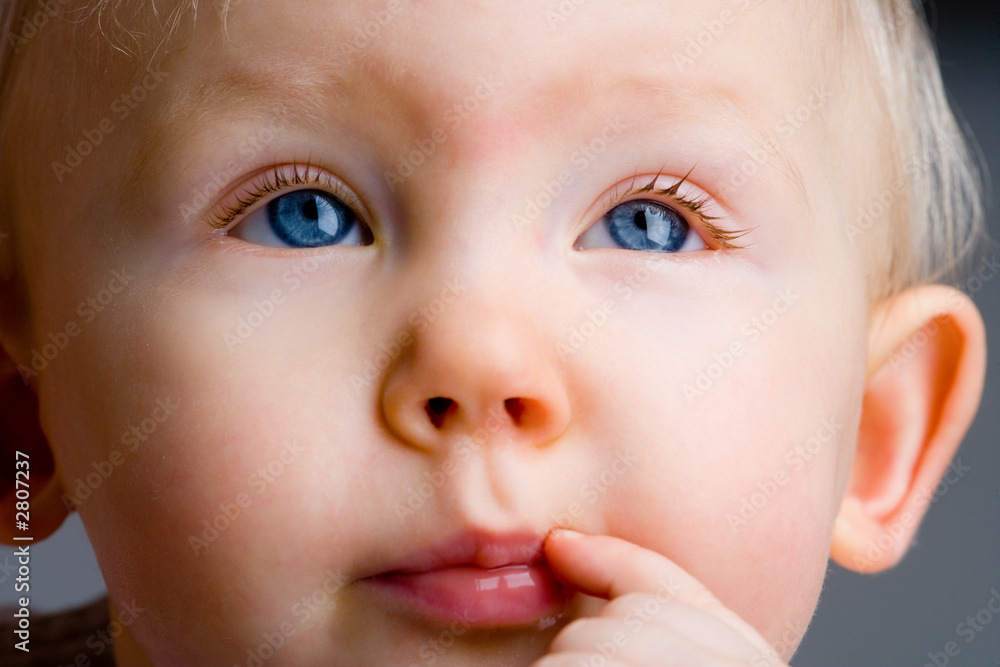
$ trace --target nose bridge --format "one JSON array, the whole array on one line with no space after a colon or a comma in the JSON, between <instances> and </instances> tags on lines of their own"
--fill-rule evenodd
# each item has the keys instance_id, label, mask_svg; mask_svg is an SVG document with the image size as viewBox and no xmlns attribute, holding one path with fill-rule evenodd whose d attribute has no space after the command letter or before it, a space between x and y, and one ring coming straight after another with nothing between
<instances>
[{"instance_id":1,"label":"nose bridge","mask_svg":"<svg viewBox=\"0 0 1000 667\"><path fill-rule=\"evenodd\" d=\"M412 342L389 370L379 398L381 413L389 430L406 445L429 451L440 451L451 441L488 429L492 440L523 443L528 446L540 446L550 442L565 430L569 419L568 397L558 374L554 344L547 338L544 328L532 321L533 304L508 281L520 282L525 276L511 278L508 271L460 269L464 262L447 262L432 272L435 278L412 281L419 286L408 299L413 306L406 315L405 329ZM427 266L421 275L427 278Z\"/></svg>"}]
</instances>

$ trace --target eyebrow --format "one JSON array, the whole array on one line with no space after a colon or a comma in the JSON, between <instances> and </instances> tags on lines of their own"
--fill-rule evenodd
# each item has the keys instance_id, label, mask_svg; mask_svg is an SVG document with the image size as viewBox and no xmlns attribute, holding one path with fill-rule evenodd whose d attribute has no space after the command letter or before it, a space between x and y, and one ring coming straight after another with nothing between
<instances>
[{"instance_id":1,"label":"eyebrow","mask_svg":"<svg viewBox=\"0 0 1000 667\"><path fill-rule=\"evenodd\" d=\"M292 114L298 117L315 119L318 123L328 110L328 100L343 97L343 90L348 82L346 78L337 75L335 68L322 77L302 76L308 73L297 69L296 75L240 67L226 70L170 99L160 112L158 122L162 126L184 127L196 121L206 113L215 110L238 113L247 108L268 109L272 115Z\"/></svg>"},{"instance_id":2,"label":"eyebrow","mask_svg":"<svg viewBox=\"0 0 1000 667\"><path fill-rule=\"evenodd\" d=\"M754 146L755 152L740 147L744 157L758 165L770 167L773 173L780 177L789 188L799 199L801 204L808 204L808 197L804 179L795 160L781 140L776 128L769 128L758 113L748 105L738 103L731 98L724 98L720 103L725 112L737 123L743 127ZM760 159L760 154L764 156L763 160ZM734 173L739 170L734 168Z\"/></svg>"},{"instance_id":3,"label":"eyebrow","mask_svg":"<svg viewBox=\"0 0 1000 667\"><path fill-rule=\"evenodd\" d=\"M320 68L296 66L275 68L240 66L216 72L211 78L172 96L159 108L152 133L143 141L133 174L142 173L143 168L155 164L155 157L211 124L211 116L257 122L275 119L315 132L329 131L331 114L339 107L349 103L348 90L367 74L380 81L390 82L396 77L387 64L367 57L348 77L336 63ZM730 172L734 177L748 161L776 175L804 205L809 203L802 175L775 128L769 128L754 108L736 92L709 85L684 83L670 86L648 74L631 74L625 77L601 77L589 72L585 84L572 84L573 98L585 102L588 94L651 103L662 123L669 123L682 116L690 124L692 116L701 115L693 124L703 123L731 128L737 137ZM403 105L409 118L420 117L414 99L409 106ZM724 197L729 188L722 182L723 190L712 195Z\"/></svg>"},{"instance_id":4,"label":"eyebrow","mask_svg":"<svg viewBox=\"0 0 1000 667\"><path fill-rule=\"evenodd\" d=\"M737 139L731 161L730 177L722 184L723 192L737 190L744 185L729 187L746 163L753 163L755 173L763 167L778 177L798 199L801 204L808 205L808 197L804 179L795 160L782 140L776 127L770 129L756 108L737 92L710 85L680 85L669 87L659 80L636 76L613 84L610 90L618 90L639 100L648 100L651 95L655 96L655 107L658 113L664 113L664 122L671 122L676 118L687 118L697 113L705 118L699 122L716 127L722 126L732 130Z\"/></svg>"},{"instance_id":5,"label":"eyebrow","mask_svg":"<svg viewBox=\"0 0 1000 667\"><path fill-rule=\"evenodd\" d=\"M347 78L337 75L337 68L332 67L320 77L299 68L280 68L273 69L243 66L218 71L210 78L190 87L177 89L157 108L151 127L141 141L132 162L133 180L127 185L134 186L140 174L157 169L158 157L169 154L174 147L185 142L215 122L240 120L263 122L277 119L283 123L296 124L318 131L327 125L330 111L339 101L343 103Z\"/></svg>"}]
</instances>

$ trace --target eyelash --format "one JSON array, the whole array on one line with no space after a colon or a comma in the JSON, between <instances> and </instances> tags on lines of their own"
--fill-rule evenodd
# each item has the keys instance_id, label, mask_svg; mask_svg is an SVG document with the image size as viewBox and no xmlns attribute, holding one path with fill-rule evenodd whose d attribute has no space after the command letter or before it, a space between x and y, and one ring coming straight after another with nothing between
<instances>
[{"instance_id":1,"label":"eyelash","mask_svg":"<svg viewBox=\"0 0 1000 667\"><path fill-rule=\"evenodd\" d=\"M210 225L217 229L225 229L257 203L271 194L283 192L292 186L311 185L318 186L358 211L360 204L357 199L344 185L333 179L307 161L304 166L298 164L275 166L258 175L235 195L235 203L221 203L210 212ZM291 174L287 173L290 167Z\"/></svg>"},{"instance_id":2,"label":"eyelash","mask_svg":"<svg viewBox=\"0 0 1000 667\"><path fill-rule=\"evenodd\" d=\"M235 196L236 204L222 203L211 212L210 225L218 230L229 226L256 204L270 194L282 192L291 186L310 185L320 186L355 209L358 204L355 197L340 183L330 178L307 161L301 172L299 164L292 164L290 177L282 166L276 166L260 174ZM608 207L609 211L636 195L651 194L667 198L699 220L699 225L712 239L720 249L741 249L747 247L734 243L752 230L747 229L731 231L722 229L711 222L717 217L708 215L701 209L712 200L710 194L698 199L687 198L679 194L679 190L693 169L671 187L658 189L654 186L663 173L658 173L645 186L637 187L634 180L625 192L617 193Z\"/></svg>"},{"instance_id":3,"label":"eyelash","mask_svg":"<svg viewBox=\"0 0 1000 667\"><path fill-rule=\"evenodd\" d=\"M687 180L694 168L683 177L670 187L658 189L654 186L662 175L662 171L658 173L644 186L635 186L635 178L625 192L616 195L608 207L609 211L637 195L650 194L665 197L697 219L701 229L710 236L720 249L742 249L747 246L734 243L752 230L748 229L731 231L720 228L712 222L718 218L707 214L702 210L705 205L713 201L712 196L707 194L703 197L696 199L687 198L679 194L679 189Z\"/></svg>"}]
</instances>

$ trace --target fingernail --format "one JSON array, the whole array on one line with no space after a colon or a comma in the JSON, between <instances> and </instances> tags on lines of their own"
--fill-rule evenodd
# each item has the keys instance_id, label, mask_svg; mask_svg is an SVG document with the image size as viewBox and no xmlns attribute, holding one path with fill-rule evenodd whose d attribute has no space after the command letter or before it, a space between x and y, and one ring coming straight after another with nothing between
<instances>
[{"instance_id":1,"label":"fingernail","mask_svg":"<svg viewBox=\"0 0 1000 667\"><path fill-rule=\"evenodd\" d=\"M582 533L575 531L563 528L559 528L552 531L554 535L558 538L567 538L578 539L584 536Z\"/></svg>"}]
</instances>

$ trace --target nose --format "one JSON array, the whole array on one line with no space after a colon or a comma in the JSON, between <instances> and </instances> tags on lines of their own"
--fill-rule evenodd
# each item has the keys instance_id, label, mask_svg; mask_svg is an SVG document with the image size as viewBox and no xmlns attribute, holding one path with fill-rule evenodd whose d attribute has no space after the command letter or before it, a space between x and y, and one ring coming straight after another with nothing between
<instances>
[{"instance_id":1,"label":"nose","mask_svg":"<svg viewBox=\"0 0 1000 667\"><path fill-rule=\"evenodd\" d=\"M432 322L418 316L410 330L413 341L385 381L381 394L381 411L387 427L402 441L421 450L436 451L447 445L448 440L465 435L481 441L516 442L539 448L553 442L567 429L571 411L565 386L559 376L555 343L530 322L523 310L515 305L501 304L472 289L445 306Z\"/></svg>"}]
</instances>

